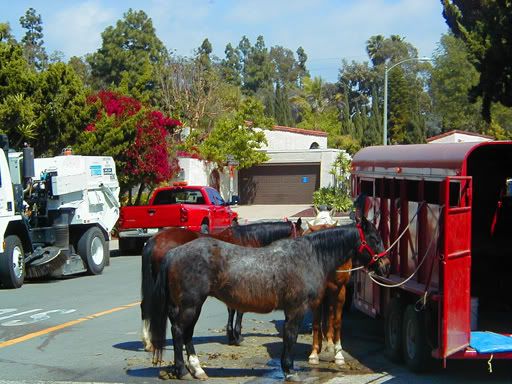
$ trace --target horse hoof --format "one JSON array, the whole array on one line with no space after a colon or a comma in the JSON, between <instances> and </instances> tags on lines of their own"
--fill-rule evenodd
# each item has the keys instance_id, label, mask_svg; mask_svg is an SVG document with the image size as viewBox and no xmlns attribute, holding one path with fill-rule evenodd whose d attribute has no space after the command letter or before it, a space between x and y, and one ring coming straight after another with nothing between
<instances>
[{"instance_id":1,"label":"horse hoof","mask_svg":"<svg viewBox=\"0 0 512 384\"><path fill-rule=\"evenodd\" d=\"M319 363L319 357L317 356L315 357L309 357L309 361L308 359L310 365L318 365Z\"/></svg>"},{"instance_id":2,"label":"horse hoof","mask_svg":"<svg viewBox=\"0 0 512 384\"><path fill-rule=\"evenodd\" d=\"M202 380L208 380L209 378L205 372L200 373L196 374L193 376L197 379Z\"/></svg>"},{"instance_id":3,"label":"horse hoof","mask_svg":"<svg viewBox=\"0 0 512 384\"><path fill-rule=\"evenodd\" d=\"M345 365L345 359L343 358L336 358L335 360L335 364L339 366L341 366Z\"/></svg>"},{"instance_id":4,"label":"horse hoof","mask_svg":"<svg viewBox=\"0 0 512 384\"><path fill-rule=\"evenodd\" d=\"M288 382L301 382L301 380L298 374L296 373L292 373L294 374L285 374L285 381Z\"/></svg>"},{"instance_id":5,"label":"horse hoof","mask_svg":"<svg viewBox=\"0 0 512 384\"><path fill-rule=\"evenodd\" d=\"M193 380L194 378L191 374L187 372L181 375L179 375L175 372L174 368L170 368L172 369L168 369L159 371L159 378L163 380L171 380L175 379L186 380Z\"/></svg>"}]
</instances>

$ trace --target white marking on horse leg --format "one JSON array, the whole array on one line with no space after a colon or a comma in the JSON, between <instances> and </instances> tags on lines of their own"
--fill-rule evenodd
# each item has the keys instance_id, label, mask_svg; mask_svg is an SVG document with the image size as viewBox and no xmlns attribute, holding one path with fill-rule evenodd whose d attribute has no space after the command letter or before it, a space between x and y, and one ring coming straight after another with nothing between
<instances>
[{"instance_id":1,"label":"white marking on horse leg","mask_svg":"<svg viewBox=\"0 0 512 384\"><path fill-rule=\"evenodd\" d=\"M154 350L153 346L151 342L151 338L149 330L149 320L145 319L142 324L142 341L145 351L151 352Z\"/></svg>"},{"instance_id":2,"label":"white marking on horse leg","mask_svg":"<svg viewBox=\"0 0 512 384\"><path fill-rule=\"evenodd\" d=\"M343 365L345 364L345 360L343 355L342 352L342 347L340 342L337 342L335 346L335 364L339 365Z\"/></svg>"},{"instance_id":3,"label":"white marking on horse leg","mask_svg":"<svg viewBox=\"0 0 512 384\"><path fill-rule=\"evenodd\" d=\"M314 365L318 365L319 363L319 357L316 350L315 350L313 351L312 351L308 358L309 364Z\"/></svg>"},{"instance_id":4,"label":"white marking on horse leg","mask_svg":"<svg viewBox=\"0 0 512 384\"><path fill-rule=\"evenodd\" d=\"M199 359L198 359L197 355L190 355L188 358L188 368L192 375L196 378L202 380L207 380L208 378L207 374L205 372L200 365Z\"/></svg>"},{"instance_id":5,"label":"white marking on horse leg","mask_svg":"<svg viewBox=\"0 0 512 384\"><path fill-rule=\"evenodd\" d=\"M325 350L326 352L330 353L334 353L335 349L335 348L334 344L332 340L329 340L327 343Z\"/></svg>"}]
</instances>

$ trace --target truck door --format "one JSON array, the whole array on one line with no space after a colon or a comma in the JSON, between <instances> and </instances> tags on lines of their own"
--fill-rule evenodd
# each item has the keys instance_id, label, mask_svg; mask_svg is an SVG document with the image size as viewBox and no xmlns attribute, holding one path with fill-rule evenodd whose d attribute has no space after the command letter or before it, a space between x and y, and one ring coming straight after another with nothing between
<instances>
[{"instance_id":1,"label":"truck door","mask_svg":"<svg viewBox=\"0 0 512 384\"><path fill-rule=\"evenodd\" d=\"M472 177L447 177L444 182L443 190L445 207L442 218L443 222L444 240L441 261L441 274L442 292L440 326L440 346L441 358L445 358L469 345L470 335L470 283L471 261L471 219Z\"/></svg>"},{"instance_id":2,"label":"truck door","mask_svg":"<svg viewBox=\"0 0 512 384\"><path fill-rule=\"evenodd\" d=\"M227 212L227 208L223 199L219 193L213 188L208 188L207 192L212 204L211 211L212 215L211 215L213 222L211 226L214 230L216 232L223 230L231 225L229 216Z\"/></svg>"}]
</instances>

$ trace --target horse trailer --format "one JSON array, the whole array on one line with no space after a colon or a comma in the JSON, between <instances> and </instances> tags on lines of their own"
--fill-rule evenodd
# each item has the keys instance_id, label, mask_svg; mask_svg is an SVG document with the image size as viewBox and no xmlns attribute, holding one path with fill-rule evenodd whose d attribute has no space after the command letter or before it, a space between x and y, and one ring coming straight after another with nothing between
<instances>
[{"instance_id":1,"label":"horse trailer","mask_svg":"<svg viewBox=\"0 0 512 384\"><path fill-rule=\"evenodd\" d=\"M386 353L395 362L403 359L414 372L424 370L434 358L441 359L445 367L447 359L512 359L512 280L509 275L512 268L512 195L509 187L512 174L512 142L497 141L477 143L398 145L369 147L362 149L353 158L351 179L353 196L364 194L368 196L365 206L366 214L378 227L391 260L391 274L387 277L376 277L358 270L354 275L354 306L372 317L383 316Z\"/></svg>"}]
</instances>

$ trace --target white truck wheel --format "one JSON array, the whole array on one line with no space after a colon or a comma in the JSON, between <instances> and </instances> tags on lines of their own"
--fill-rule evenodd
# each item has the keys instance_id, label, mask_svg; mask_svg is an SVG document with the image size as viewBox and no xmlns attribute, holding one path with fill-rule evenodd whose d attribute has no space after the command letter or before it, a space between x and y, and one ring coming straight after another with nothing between
<instances>
[{"instance_id":1,"label":"white truck wheel","mask_svg":"<svg viewBox=\"0 0 512 384\"><path fill-rule=\"evenodd\" d=\"M104 268L107 258L109 250L101 230L96 227L92 227L83 233L78 242L77 247L78 254L79 254L86 265L89 273L93 275L101 274Z\"/></svg>"},{"instance_id":2,"label":"white truck wheel","mask_svg":"<svg viewBox=\"0 0 512 384\"><path fill-rule=\"evenodd\" d=\"M18 288L23 285L25 276L24 253L21 241L18 236L10 235L5 238L5 250L0 259L0 281L4 288Z\"/></svg>"}]
</instances>

